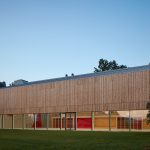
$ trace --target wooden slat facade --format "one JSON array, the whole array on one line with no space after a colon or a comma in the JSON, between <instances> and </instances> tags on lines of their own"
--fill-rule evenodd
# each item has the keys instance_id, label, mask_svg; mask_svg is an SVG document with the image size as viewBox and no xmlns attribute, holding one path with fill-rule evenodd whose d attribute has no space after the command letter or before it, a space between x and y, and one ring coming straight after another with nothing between
<instances>
[{"instance_id":1,"label":"wooden slat facade","mask_svg":"<svg viewBox=\"0 0 150 150\"><path fill-rule=\"evenodd\" d=\"M146 105L150 100L150 70L144 70L140 71L133 72L135 71L125 73L99 76L74 79L65 80L52 82L42 83L28 85L15 87L5 88L0 89L0 114L12 114L35 113L40 113L63 112L80 112L99 111L118 110L116 111L123 110L140 110L146 109Z\"/></svg>"}]
</instances>

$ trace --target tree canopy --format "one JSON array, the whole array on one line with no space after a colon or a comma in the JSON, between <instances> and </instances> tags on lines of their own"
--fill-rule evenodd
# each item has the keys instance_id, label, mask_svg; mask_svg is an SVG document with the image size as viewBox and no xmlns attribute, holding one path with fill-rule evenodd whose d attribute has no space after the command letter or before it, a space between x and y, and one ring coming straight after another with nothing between
<instances>
[{"instance_id":1,"label":"tree canopy","mask_svg":"<svg viewBox=\"0 0 150 150\"><path fill-rule=\"evenodd\" d=\"M148 102L147 105L147 109L149 110L147 114L147 123L150 124L150 102Z\"/></svg>"},{"instance_id":2,"label":"tree canopy","mask_svg":"<svg viewBox=\"0 0 150 150\"><path fill-rule=\"evenodd\" d=\"M118 65L116 61L115 60L109 61L105 59L100 59L99 61L98 68L94 67L94 72L106 71L107 70L113 70L127 68L127 66L125 65Z\"/></svg>"},{"instance_id":3,"label":"tree canopy","mask_svg":"<svg viewBox=\"0 0 150 150\"><path fill-rule=\"evenodd\" d=\"M6 87L6 82L2 81L4 82L0 82L0 88L5 87Z\"/></svg>"}]
</instances>

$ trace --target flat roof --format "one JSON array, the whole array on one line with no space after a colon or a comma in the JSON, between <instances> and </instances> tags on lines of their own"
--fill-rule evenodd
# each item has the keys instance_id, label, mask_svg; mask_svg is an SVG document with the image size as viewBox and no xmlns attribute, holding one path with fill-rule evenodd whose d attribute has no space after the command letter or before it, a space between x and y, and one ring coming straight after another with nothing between
<instances>
[{"instance_id":1,"label":"flat roof","mask_svg":"<svg viewBox=\"0 0 150 150\"><path fill-rule=\"evenodd\" d=\"M143 65L145 66L130 67L122 69L112 70L97 72L85 74L71 76L56 78L49 79L36 81L29 82L21 85L13 86L8 86L0 89L9 88L21 86L26 86L34 84L46 83L53 82L68 80L71 80L83 78L93 77L102 76L108 76L116 74L123 74L132 72L136 72L150 70L150 65Z\"/></svg>"}]
</instances>

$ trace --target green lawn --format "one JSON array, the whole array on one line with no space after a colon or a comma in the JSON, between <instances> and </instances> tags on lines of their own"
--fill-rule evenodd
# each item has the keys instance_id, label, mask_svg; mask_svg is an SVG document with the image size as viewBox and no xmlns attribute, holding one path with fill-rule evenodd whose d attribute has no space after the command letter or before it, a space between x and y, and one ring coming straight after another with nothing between
<instances>
[{"instance_id":1,"label":"green lawn","mask_svg":"<svg viewBox=\"0 0 150 150\"><path fill-rule=\"evenodd\" d=\"M138 132L103 132L81 131L76 131L78 132L72 131L43 131L23 130L0 130L0 150L47 150L51 149L58 150L86 150L90 149L91 150L124 150L150 150L150 133Z\"/></svg>"}]
</instances>

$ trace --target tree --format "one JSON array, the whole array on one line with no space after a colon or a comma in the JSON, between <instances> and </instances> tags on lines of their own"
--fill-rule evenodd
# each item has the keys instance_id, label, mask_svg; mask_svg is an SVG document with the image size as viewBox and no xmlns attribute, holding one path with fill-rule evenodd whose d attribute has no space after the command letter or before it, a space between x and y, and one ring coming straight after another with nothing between
<instances>
[{"instance_id":1,"label":"tree","mask_svg":"<svg viewBox=\"0 0 150 150\"><path fill-rule=\"evenodd\" d=\"M150 124L150 102L148 102L147 105L147 109L149 109L148 113L147 114L147 123Z\"/></svg>"},{"instance_id":2,"label":"tree","mask_svg":"<svg viewBox=\"0 0 150 150\"><path fill-rule=\"evenodd\" d=\"M0 88L6 87L6 82L2 81L4 82L0 82Z\"/></svg>"},{"instance_id":3,"label":"tree","mask_svg":"<svg viewBox=\"0 0 150 150\"><path fill-rule=\"evenodd\" d=\"M147 114L147 123L150 124L150 109Z\"/></svg>"},{"instance_id":4,"label":"tree","mask_svg":"<svg viewBox=\"0 0 150 150\"><path fill-rule=\"evenodd\" d=\"M94 69L94 72L97 72L109 70L113 70L127 68L127 66L125 65L118 65L116 61L115 60L111 61L109 61L105 59L100 59L99 62L98 68L94 67L95 71Z\"/></svg>"}]
</instances>

